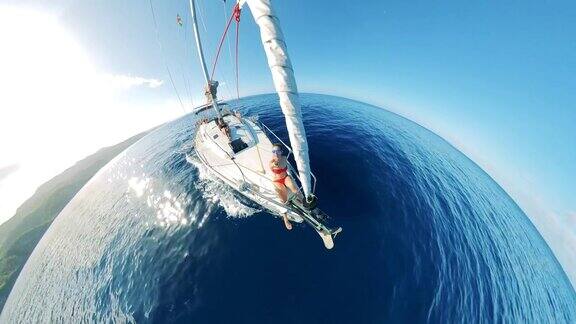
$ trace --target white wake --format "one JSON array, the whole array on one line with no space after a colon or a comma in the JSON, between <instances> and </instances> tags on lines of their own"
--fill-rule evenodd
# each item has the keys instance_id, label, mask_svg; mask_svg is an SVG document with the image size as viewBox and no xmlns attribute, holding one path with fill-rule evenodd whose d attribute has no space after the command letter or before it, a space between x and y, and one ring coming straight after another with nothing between
<instances>
[{"instance_id":1,"label":"white wake","mask_svg":"<svg viewBox=\"0 0 576 324\"><path fill-rule=\"evenodd\" d=\"M260 211L244 204L234 195L234 190L220 180L209 171L207 167L202 164L195 156L188 154L186 156L186 160L197 168L199 172L199 180L196 185L198 190L202 191L202 197L209 203L222 207L229 217L238 218L242 218L250 216Z\"/></svg>"}]
</instances>

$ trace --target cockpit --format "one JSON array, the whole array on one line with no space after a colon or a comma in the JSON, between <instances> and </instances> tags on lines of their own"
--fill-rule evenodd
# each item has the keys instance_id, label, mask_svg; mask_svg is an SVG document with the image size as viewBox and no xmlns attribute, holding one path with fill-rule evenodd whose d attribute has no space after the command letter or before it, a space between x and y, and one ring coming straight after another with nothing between
<instances>
[{"instance_id":1,"label":"cockpit","mask_svg":"<svg viewBox=\"0 0 576 324\"><path fill-rule=\"evenodd\" d=\"M252 128L237 115L232 113L229 111L223 111L222 118L204 119L204 134L211 139L213 143L217 146L219 151L223 151L228 155L233 156L237 155L255 144L255 142Z\"/></svg>"}]
</instances>

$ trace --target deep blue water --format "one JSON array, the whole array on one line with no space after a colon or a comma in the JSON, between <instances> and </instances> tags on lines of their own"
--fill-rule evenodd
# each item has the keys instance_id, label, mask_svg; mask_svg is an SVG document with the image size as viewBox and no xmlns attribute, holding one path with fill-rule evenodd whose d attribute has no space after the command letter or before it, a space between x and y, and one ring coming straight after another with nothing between
<instances>
[{"instance_id":1,"label":"deep blue water","mask_svg":"<svg viewBox=\"0 0 576 324\"><path fill-rule=\"evenodd\" d=\"M302 95L302 103L309 141L312 166L317 176L320 205L343 230L333 251L325 250L317 234L302 224L287 232L280 220L238 200L232 192L209 178L196 162L190 164L185 158L195 125L190 115L162 127L139 141L97 174L62 211L31 256L17 282L1 316L0 321L110 321L224 323L280 323L487 322L576 323L576 294L552 253L528 218L495 182L466 157L433 133L386 110L346 99L317 95ZM263 122L286 138L284 122L275 95L249 97L240 101L244 114L258 114Z\"/></svg>"}]
</instances>

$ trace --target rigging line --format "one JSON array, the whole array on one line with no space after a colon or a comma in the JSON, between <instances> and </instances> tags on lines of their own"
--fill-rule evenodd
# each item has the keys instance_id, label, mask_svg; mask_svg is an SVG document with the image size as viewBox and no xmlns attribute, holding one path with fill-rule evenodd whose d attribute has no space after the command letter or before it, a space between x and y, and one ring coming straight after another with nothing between
<instances>
[{"instance_id":1,"label":"rigging line","mask_svg":"<svg viewBox=\"0 0 576 324\"><path fill-rule=\"evenodd\" d=\"M236 21L236 55L238 55L238 38L239 26L241 10L238 3L233 7L233 12L226 24L225 29L223 33L217 49L217 53L214 61L212 69L211 78L213 78L223 43L226 38L231 23L233 19ZM238 59L236 56L236 86L237 97L239 100L238 73Z\"/></svg>"},{"instance_id":2,"label":"rigging line","mask_svg":"<svg viewBox=\"0 0 576 324\"><path fill-rule=\"evenodd\" d=\"M200 20L204 29L204 30L206 33L208 32L206 26L206 25L203 18L204 14L202 3L201 1L198 1L198 7L200 14Z\"/></svg>"},{"instance_id":3,"label":"rigging line","mask_svg":"<svg viewBox=\"0 0 576 324\"><path fill-rule=\"evenodd\" d=\"M229 38L227 36L226 40L227 46L228 48L229 60L230 64L233 60L232 59L232 54L230 42ZM226 2L223 2L223 6L224 10L223 9L224 19L225 17L224 21L228 21L227 10L226 6Z\"/></svg>"},{"instance_id":4,"label":"rigging line","mask_svg":"<svg viewBox=\"0 0 576 324\"><path fill-rule=\"evenodd\" d=\"M161 51L161 55L167 72L169 76L171 83L172 86L178 98L179 104L180 102L181 107L185 114L187 113L185 109L184 105L178 92L173 79L172 74L169 68L165 57L163 48L162 44L160 40L159 32L155 12L153 5L152 0L149 0L151 11L155 29L156 39Z\"/></svg>"},{"instance_id":5,"label":"rigging line","mask_svg":"<svg viewBox=\"0 0 576 324\"><path fill-rule=\"evenodd\" d=\"M186 103L188 103L186 99L191 96L191 92L189 91L188 84L184 68L183 60L181 56L177 61L178 64L180 68L181 76L182 79L184 84L184 95ZM177 23L176 27L178 36L178 40L181 44L184 42L183 39L182 32L180 27ZM185 51L185 46L184 48L184 53Z\"/></svg>"},{"instance_id":6,"label":"rigging line","mask_svg":"<svg viewBox=\"0 0 576 324\"><path fill-rule=\"evenodd\" d=\"M214 76L216 68L219 58L222 46L227 34L227 32L234 16L232 15L228 21L227 21L225 29L222 35L218 45L216 54L212 67L210 75L210 79L214 81ZM228 87L228 83L226 79L224 72L222 76L223 77L225 86L226 86L228 92L228 96L231 97L230 92ZM226 9L225 4L224 7L224 13L226 18L226 14L225 11ZM237 5L233 8L236 10Z\"/></svg>"},{"instance_id":7,"label":"rigging line","mask_svg":"<svg viewBox=\"0 0 576 324\"><path fill-rule=\"evenodd\" d=\"M186 59L189 55L188 48L187 43L188 45L188 29L187 27L184 31L185 38L184 45L185 53L185 57ZM190 94L190 100L192 107L193 109L194 107L194 101L192 95L193 91L192 90L192 83L191 79L188 79L188 86Z\"/></svg>"},{"instance_id":8,"label":"rigging line","mask_svg":"<svg viewBox=\"0 0 576 324\"><path fill-rule=\"evenodd\" d=\"M235 55L235 64L236 80L236 84L237 100L239 100L239 66L238 61L239 53L238 55L239 49L239 45L238 47L239 41L239 31L240 13L240 9L238 9L237 13L235 13L237 23L236 26L236 34Z\"/></svg>"},{"instance_id":9,"label":"rigging line","mask_svg":"<svg viewBox=\"0 0 576 324\"><path fill-rule=\"evenodd\" d=\"M219 69L219 74L220 72L224 81L221 85L223 86L226 93L226 95L222 97L224 98L222 99L228 99L232 98L232 93L229 86L227 73L225 72L221 69ZM224 21L225 25L228 19L226 11L227 11L226 2L227 1L222 1L223 6L222 6L224 18ZM230 61L232 60L228 61L228 66L230 66ZM228 47L229 45L229 40L228 42Z\"/></svg>"},{"instance_id":10,"label":"rigging line","mask_svg":"<svg viewBox=\"0 0 576 324\"><path fill-rule=\"evenodd\" d=\"M190 84L186 75L184 67L182 60L178 60L179 66L180 64L180 69L182 73L182 78L184 82L184 88L186 93L189 97L191 102L192 100L192 93L191 89ZM178 30L179 40L184 42L184 56L186 59L186 52L187 54L186 48L187 48L186 44L187 44L185 40L182 40L182 30L181 26L175 25ZM191 108L193 109L193 104Z\"/></svg>"},{"instance_id":11,"label":"rigging line","mask_svg":"<svg viewBox=\"0 0 576 324\"><path fill-rule=\"evenodd\" d=\"M230 99L233 97L228 84L227 77L226 78L225 73L222 72L222 78L224 82L221 85L225 87L226 92L226 96L223 96L222 99L225 100Z\"/></svg>"},{"instance_id":12,"label":"rigging line","mask_svg":"<svg viewBox=\"0 0 576 324\"><path fill-rule=\"evenodd\" d=\"M229 37L226 37L226 41L228 49L229 58L228 62L228 66L230 66L232 63L233 62L230 41ZM228 19L227 15L227 11L226 2L224 1L222 3L223 5L223 9L224 19L225 23ZM229 92L229 97L233 97L231 95L230 87L229 89L228 83L226 83L226 87L228 94Z\"/></svg>"},{"instance_id":13,"label":"rigging line","mask_svg":"<svg viewBox=\"0 0 576 324\"><path fill-rule=\"evenodd\" d=\"M206 26L204 17L205 13L202 1L197 1L198 5L200 20L206 33L208 33ZM211 48L212 46L210 39L212 38L206 38L208 39L204 41L206 42L208 47ZM224 77L224 82L227 83L225 78ZM229 93L229 97L231 97L230 95Z\"/></svg>"},{"instance_id":14,"label":"rigging line","mask_svg":"<svg viewBox=\"0 0 576 324\"><path fill-rule=\"evenodd\" d=\"M219 43L214 61L212 67L211 73L210 75L210 79L213 79L217 63L220 55L221 49L225 39L231 23L235 15L231 15L229 20L227 22L224 30ZM235 6L234 8L235 12L237 10L237 6Z\"/></svg>"}]
</instances>

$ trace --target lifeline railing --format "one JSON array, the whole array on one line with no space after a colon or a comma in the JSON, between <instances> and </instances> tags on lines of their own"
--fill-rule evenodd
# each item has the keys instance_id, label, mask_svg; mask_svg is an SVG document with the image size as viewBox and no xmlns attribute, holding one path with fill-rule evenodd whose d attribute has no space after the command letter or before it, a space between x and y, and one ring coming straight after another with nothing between
<instances>
[{"instance_id":1,"label":"lifeline railing","mask_svg":"<svg viewBox=\"0 0 576 324\"><path fill-rule=\"evenodd\" d=\"M294 154L293 153L292 149L283 141L269 128L263 123L256 118L255 119L254 117L250 119L251 121L258 124L261 128L261 129L266 130L272 135L287 149L289 153L286 158L289 166L292 172L296 177L300 183L301 184L302 182L296 169L289 160L290 155ZM312 186L312 192L314 195L316 186L317 181L316 177L312 171L310 171L310 175L311 175L313 181ZM301 191L302 187L300 184L299 191L300 189Z\"/></svg>"},{"instance_id":2,"label":"lifeline railing","mask_svg":"<svg viewBox=\"0 0 576 324\"><path fill-rule=\"evenodd\" d=\"M300 212L289 205L280 202L270 198L261 193L263 188L259 185L252 183L250 187L251 193L259 198L263 207L273 212L273 210L266 206L264 202L289 210L298 215L310 225L318 231L331 232L331 231L325 224L305 213ZM259 126L262 132L268 131L276 139L288 150L287 161L289 169L289 174L295 176L300 184L298 191L302 192L301 181L297 173L295 168L289 160L290 155L292 155L292 149L277 136L274 132L261 122L254 117L249 119L251 121ZM230 165L234 164L241 173L244 183L247 183L245 175L241 167L228 152L218 145L218 148L224 151L231 159L232 163L223 164L218 166ZM204 164L215 173L219 174L222 180L232 181L219 172L205 161L202 154L197 154ZM273 180L245 166L241 166L245 169L263 178L269 182L273 182ZM313 180L313 189L312 191L314 194L317 180L315 175L311 172L311 176ZM243 191L246 189L242 189L242 184L239 184L238 190ZM254 130L250 128L252 134ZM242 118L239 118L242 123ZM197 127L196 132L199 131ZM194 137L197 138L196 134Z\"/></svg>"},{"instance_id":3,"label":"lifeline railing","mask_svg":"<svg viewBox=\"0 0 576 324\"><path fill-rule=\"evenodd\" d=\"M288 152L286 159L289 169L289 174L293 176L297 179L299 184L298 191L302 192L302 181L297 170L289 160L290 156L293 155L293 150L281 139L267 126L259 120L256 116L252 116L247 119L259 126L262 131L267 132L272 135L275 139L285 147ZM223 148L219 144L215 142L216 146L230 158L231 163L223 164L217 166L223 166L230 165L234 164L239 171L242 176L242 180L247 183L246 177L242 169L242 167L251 172L271 183L273 182L273 179L270 179L264 175L245 166L239 165L231 155ZM314 195L316 187L317 179L313 172L310 172L312 180L312 192ZM228 111L224 110L222 116L227 115L232 113L228 110ZM251 134L256 138L257 138L256 134ZM241 122L242 122L242 118L239 118Z\"/></svg>"},{"instance_id":4,"label":"lifeline railing","mask_svg":"<svg viewBox=\"0 0 576 324\"><path fill-rule=\"evenodd\" d=\"M290 206L270 198L261 193L266 189L259 185L253 183L250 188L253 195L257 196L263 202L287 209L301 216L308 224L312 226L318 231L326 231L331 232L334 236L339 232L332 233L330 229L324 224L318 220L305 213L302 213ZM300 185L297 190L302 193L302 182L296 169L292 164L289 159L293 152L291 148L268 127L257 119L257 115L247 119L260 127L260 129L266 136L266 131L270 134L289 151L286 158L289 169L289 174L295 177ZM223 151L230 159L232 163L229 163L216 166L210 166L199 151L197 155L208 168L219 175L222 179L231 182L232 181L216 170L214 167L229 165L235 164L242 176L243 183L247 183L245 174L240 166L235 160L226 150L216 143L218 148ZM245 169L263 178L269 182L273 182L273 180L260 173L245 166L241 166ZM313 172L309 172L313 181L312 186L312 193L315 193L317 179ZM195 113L198 118L200 114L208 109L199 109ZM248 128L257 141L257 135L252 127ZM223 116L230 114L229 110L225 109ZM241 183L238 190L243 191ZM268 207L261 203L263 207L272 210ZM244 123L243 118L239 118L242 123ZM198 132L200 128L198 126L195 131ZM197 140L197 133L193 137ZM197 143L195 143L196 148L197 150ZM262 165L263 163L259 154Z\"/></svg>"},{"instance_id":5,"label":"lifeline railing","mask_svg":"<svg viewBox=\"0 0 576 324\"><path fill-rule=\"evenodd\" d=\"M271 199L260 193L262 187L256 184L251 184L252 188L251 192L259 198L271 204L275 205L279 207L284 208L291 210L295 212L291 207ZM217 173L222 178L228 181L232 181L226 177L215 169L215 167L207 163L204 159L201 154L196 155L202 160L203 164L207 166L213 172ZM246 183L245 176L240 167L233 159L232 161L234 162L225 164L217 165L216 167L225 166L234 164L238 168L241 173L245 183ZM272 180L257 172L244 166L243 167L247 170L263 178L267 181L272 182ZM242 190L241 188L238 189Z\"/></svg>"}]
</instances>

